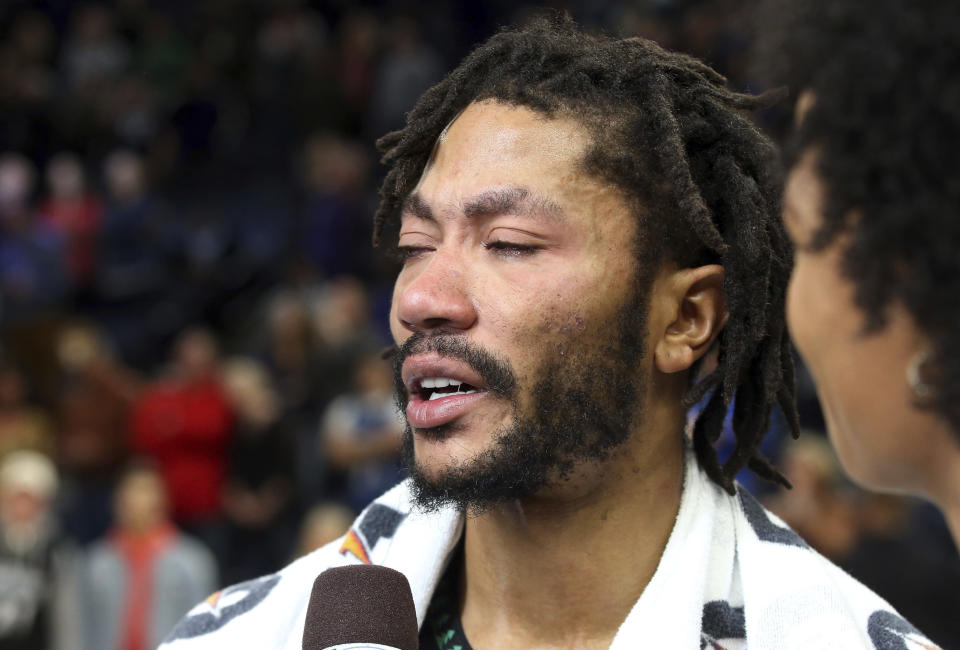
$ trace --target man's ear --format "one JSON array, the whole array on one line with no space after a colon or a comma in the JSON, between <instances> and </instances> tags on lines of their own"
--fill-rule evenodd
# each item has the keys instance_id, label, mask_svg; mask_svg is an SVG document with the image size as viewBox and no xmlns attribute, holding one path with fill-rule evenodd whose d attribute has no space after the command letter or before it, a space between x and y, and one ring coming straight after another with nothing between
<instances>
[{"instance_id":1,"label":"man's ear","mask_svg":"<svg viewBox=\"0 0 960 650\"><path fill-rule=\"evenodd\" d=\"M666 283L666 297L671 307L669 321L656 344L654 351L656 368L663 373L673 373L685 370L706 353L726 322L728 315L723 287L723 267L719 265L707 265L698 267L682 269L672 272Z\"/></svg>"}]
</instances>

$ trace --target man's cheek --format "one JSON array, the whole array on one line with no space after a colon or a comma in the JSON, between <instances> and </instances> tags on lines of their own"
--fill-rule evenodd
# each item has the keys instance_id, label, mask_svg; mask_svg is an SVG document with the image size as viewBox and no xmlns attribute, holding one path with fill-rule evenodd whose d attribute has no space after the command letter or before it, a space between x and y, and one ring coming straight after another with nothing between
<instances>
[{"instance_id":1,"label":"man's cheek","mask_svg":"<svg viewBox=\"0 0 960 650\"><path fill-rule=\"evenodd\" d=\"M587 321L577 312L558 318L543 320L534 326L515 333L516 351L510 360L517 377L518 390L515 401L520 413L528 417L544 405L537 403L538 389L554 379L559 370L579 363L582 359L588 342L594 338L587 325Z\"/></svg>"},{"instance_id":2,"label":"man's cheek","mask_svg":"<svg viewBox=\"0 0 960 650\"><path fill-rule=\"evenodd\" d=\"M562 314L558 312L546 313L531 334L542 347L551 347L560 348L568 346L570 342L580 339L587 333L588 328L587 319L578 311Z\"/></svg>"}]
</instances>

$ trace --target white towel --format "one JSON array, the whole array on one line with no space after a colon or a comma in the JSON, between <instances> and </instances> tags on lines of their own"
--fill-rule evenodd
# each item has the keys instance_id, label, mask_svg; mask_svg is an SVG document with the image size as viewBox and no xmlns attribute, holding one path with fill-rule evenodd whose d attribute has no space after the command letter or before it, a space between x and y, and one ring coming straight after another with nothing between
<instances>
[{"instance_id":1,"label":"white towel","mask_svg":"<svg viewBox=\"0 0 960 650\"><path fill-rule=\"evenodd\" d=\"M614 650L644 648L734 650L802 650L864 648L872 650L923 650L937 647L880 598L810 548L780 520L762 508L744 489L732 497L715 485L700 469L688 451L681 504L673 530L653 578L621 626L610 648ZM463 515L451 507L427 515L411 507L409 486L405 481L382 496L363 512L345 537L293 563L277 574L222 590L193 609L169 635L161 650L194 650L202 648L245 648L299 650L313 578L329 567L362 562L382 564L403 572L409 580L421 625L434 591L463 530Z\"/></svg>"}]
</instances>

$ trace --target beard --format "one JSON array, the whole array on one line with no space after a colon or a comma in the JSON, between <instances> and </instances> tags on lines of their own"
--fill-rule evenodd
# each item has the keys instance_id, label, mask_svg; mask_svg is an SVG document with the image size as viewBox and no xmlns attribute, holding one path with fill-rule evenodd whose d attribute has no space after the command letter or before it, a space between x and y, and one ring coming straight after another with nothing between
<instances>
[{"instance_id":1,"label":"beard","mask_svg":"<svg viewBox=\"0 0 960 650\"><path fill-rule=\"evenodd\" d=\"M648 305L647 288L636 274L626 304L593 331L583 328L561 328L563 339L540 343L541 361L531 380L528 412L522 412L520 396L521 387L509 362L457 335L416 333L400 346L394 356L395 399L402 414L409 400L401 375L403 361L411 355L432 352L466 363L481 377L492 397L508 401L513 409L510 423L492 432L489 448L468 460L447 466L436 477L427 477L417 463L414 450L414 435L440 440L457 431L456 422L415 432L407 421L402 440L402 459L412 482L413 499L419 508L429 512L450 504L477 514L500 504L537 495L547 487L567 481L576 468L589 461L602 461L626 441L641 417L640 397L643 380L640 363L645 356L644 341Z\"/></svg>"}]
</instances>

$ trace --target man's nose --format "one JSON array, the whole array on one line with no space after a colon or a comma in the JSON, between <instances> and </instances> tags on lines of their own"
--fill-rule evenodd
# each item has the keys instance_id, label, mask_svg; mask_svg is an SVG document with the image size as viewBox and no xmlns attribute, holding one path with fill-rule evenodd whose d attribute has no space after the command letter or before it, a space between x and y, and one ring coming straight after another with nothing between
<instances>
[{"instance_id":1,"label":"man's nose","mask_svg":"<svg viewBox=\"0 0 960 650\"><path fill-rule=\"evenodd\" d=\"M400 289L397 298L397 316L402 326L412 332L438 330L465 331L475 324L477 313L465 281L468 276L460 254L454 251L437 250L418 268L416 276Z\"/></svg>"}]
</instances>

